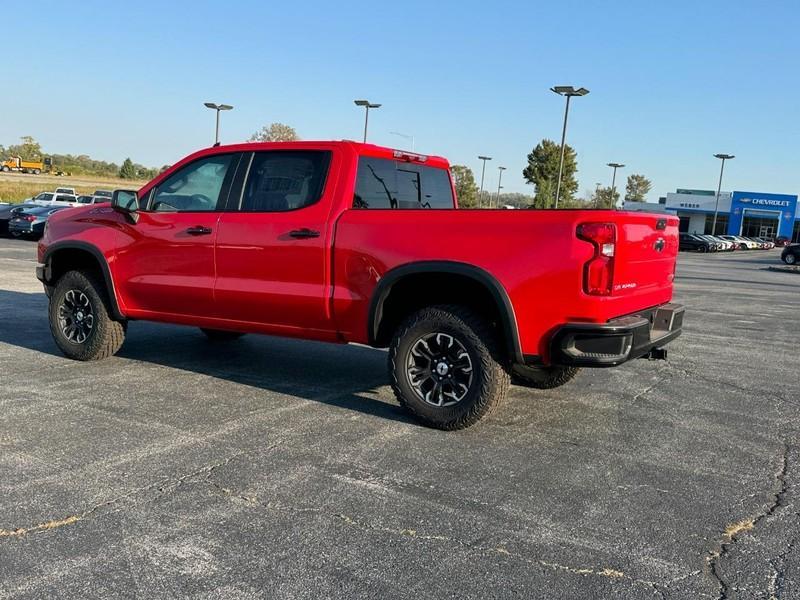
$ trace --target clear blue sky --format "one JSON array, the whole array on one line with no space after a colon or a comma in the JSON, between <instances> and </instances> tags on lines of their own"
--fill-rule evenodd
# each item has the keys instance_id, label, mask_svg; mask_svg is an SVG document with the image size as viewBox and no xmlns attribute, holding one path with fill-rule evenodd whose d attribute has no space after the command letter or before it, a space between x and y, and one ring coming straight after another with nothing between
<instances>
[{"instance_id":1,"label":"clear blue sky","mask_svg":"<svg viewBox=\"0 0 800 600\"><path fill-rule=\"evenodd\" d=\"M385 105L371 115L370 142L403 147L406 141L388 132L414 134L420 152L440 154L479 171L478 153L495 157L487 170L487 188L496 189L497 165L508 166L503 179L506 191L533 192L520 175L528 152L543 137L559 139L564 101L548 90L553 85L586 86L592 93L573 102L567 141L578 151L580 191L610 182L609 160L627 163L620 177L636 172L653 179L652 200L677 187L715 188L718 169L715 151L737 155L727 170L724 188L789 193L800 192L797 164L800 6L796 1L658 2L343 2L131 2L119 4L87 0L71 3L39 2L34 10L4 10L0 144L16 143L21 135L34 135L48 152L82 154L118 163L127 156L149 166L161 166L213 141L213 114L201 104L206 100L233 104L236 110L223 114L222 142L243 141L263 124L278 121L293 125L304 139L360 139L364 115L352 102L361 96Z\"/></svg>"}]
</instances>

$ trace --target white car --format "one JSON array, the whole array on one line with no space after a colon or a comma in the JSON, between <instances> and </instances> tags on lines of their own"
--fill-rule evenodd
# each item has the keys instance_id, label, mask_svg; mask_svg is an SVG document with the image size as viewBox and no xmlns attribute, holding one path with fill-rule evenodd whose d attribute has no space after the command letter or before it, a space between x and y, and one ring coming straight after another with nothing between
<instances>
[{"instance_id":1,"label":"white car","mask_svg":"<svg viewBox=\"0 0 800 600\"><path fill-rule=\"evenodd\" d=\"M722 238L718 236L713 236L709 234L703 234L701 237L708 240L708 241L716 243L722 246L720 249L724 251L728 251L733 250L737 247L733 242Z\"/></svg>"},{"instance_id":2,"label":"white car","mask_svg":"<svg viewBox=\"0 0 800 600\"><path fill-rule=\"evenodd\" d=\"M750 250L759 248L759 244L757 242L748 239L741 236L727 235L721 235L720 237L725 240L730 241L737 245L738 248L742 249L746 249Z\"/></svg>"},{"instance_id":3,"label":"white car","mask_svg":"<svg viewBox=\"0 0 800 600\"><path fill-rule=\"evenodd\" d=\"M41 206L79 206L82 204L78 201L78 197L73 194L61 193L57 192L43 192L25 201Z\"/></svg>"},{"instance_id":4,"label":"white car","mask_svg":"<svg viewBox=\"0 0 800 600\"><path fill-rule=\"evenodd\" d=\"M56 188L55 193L60 194L66 194L73 195L77 196L76 190L74 188L58 187L60 188Z\"/></svg>"}]
</instances>

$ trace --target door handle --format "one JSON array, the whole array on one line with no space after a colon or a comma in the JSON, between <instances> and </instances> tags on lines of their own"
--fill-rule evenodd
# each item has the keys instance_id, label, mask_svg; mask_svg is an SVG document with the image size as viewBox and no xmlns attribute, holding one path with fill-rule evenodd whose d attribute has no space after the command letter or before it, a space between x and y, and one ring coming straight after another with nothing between
<instances>
[{"instance_id":1,"label":"door handle","mask_svg":"<svg viewBox=\"0 0 800 600\"><path fill-rule=\"evenodd\" d=\"M320 231L312 230L308 228L301 228L303 229L293 230L289 232L289 236L293 238L299 239L316 238L320 236Z\"/></svg>"},{"instance_id":2,"label":"door handle","mask_svg":"<svg viewBox=\"0 0 800 600\"><path fill-rule=\"evenodd\" d=\"M207 227L201 226L195 226L187 229L186 232L190 235L195 236L204 235L208 235L212 233L212 229Z\"/></svg>"}]
</instances>

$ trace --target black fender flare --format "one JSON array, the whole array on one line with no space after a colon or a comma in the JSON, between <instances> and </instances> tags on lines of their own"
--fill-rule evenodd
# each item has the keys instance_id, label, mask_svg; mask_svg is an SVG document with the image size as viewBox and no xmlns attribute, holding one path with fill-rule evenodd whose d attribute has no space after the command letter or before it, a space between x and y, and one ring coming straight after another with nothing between
<instances>
[{"instance_id":1,"label":"black fender flare","mask_svg":"<svg viewBox=\"0 0 800 600\"><path fill-rule=\"evenodd\" d=\"M45 285L53 285L51 262L54 255L60 251L67 250L79 250L87 252L93 256L100 268L106 287L111 305L112 314L115 320L125 320L126 318L120 309L117 298L114 284L109 265L103 253L95 246L86 242L71 240L61 242L57 242L49 246L46 250L43 256L43 261L44 267L42 281Z\"/></svg>"},{"instance_id":2,"label":"black fender flare","mask_svg":"<svg viewBox=\"0 0 800 600\"><path fill-rule=\"evenodd\" d=\"M423 273L438 273L453 274L469 278L486 288L492 297L498 310L509 356L512 362L520 364L524 363L513 305L505 289L495 277L480 267L456 261L419 261L401 265L390 270L381 277L372 295L368 315L368 338L370 346L376 344L379 328L383 315L383 306L396 283L408 276Z\"/></svg>"}]
</instances>

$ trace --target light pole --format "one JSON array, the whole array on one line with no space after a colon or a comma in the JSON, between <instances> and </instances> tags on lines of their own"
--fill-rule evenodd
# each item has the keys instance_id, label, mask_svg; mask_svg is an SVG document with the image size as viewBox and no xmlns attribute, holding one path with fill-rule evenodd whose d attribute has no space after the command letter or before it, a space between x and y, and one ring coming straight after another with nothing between
<instances>
[{"instance_id":1,"label":"light pole","mask_svg":"<svg viewBox=\"0 0 800 600\"><path fill-rule=\"evenodd\" d=\"M220 144L219 139L219 131L220 115L220 111L228 110L232 110L234 106L223 104L217 104L210 102L205 102L204 104L207 108L212 109L216 111L216 120L215 137L215 141L214 145L217 146Z\"/></svg>"},{"instance_id":2,"label":"light pole","mask_svg":"<svg viewBox=\"0 0 800 600\"><path fill-rule=\"evenodd\" d=\"M612 205L610 208L614 208L616 203L615 200L615 184L616 172L618 168L623 168L625 165L621 163L607 163L607 165L613 168L612 184L611 189L610 198Z\"/></svg>"},{"instance_id":3,"label":"light pole","mask_svg":"<svg viewBox=\"0 0 800 600\"><path fill-rule=\"evenodd\" d=\"M719 159L721 159L721 165L717 192L716 196L714 216L713 221L711 235L716 235L716 225L718 213L718 207L724 168L725 161L736 157L734 155L724 154L715 154L714 156Z\"/></svg>"},{"instance_id":4,"label":"light pole","mask_svg":"<svg viewBox=\"0 0 800 600\"><path fill-rule=\"evenodd\" d=\"M565 140L567 125L570 102L571 97L576 96L583 96L589 93L588 89L582 87L577 89L571 86L556 86L550 89L553 92L566 97L566 103L561 142L559 168L555 204L557 210L560 197L565 149Z\"/></svg>"},{"instance_id":5,"label":"light pole","mask_svg":"<svg viewBox=\"0 0 800 600\"><path fill-rule=\"evenodd\" d=\"M479 208L482 203L482 196L484 184L485 168L487 160L492 160L492 158L487 156L478 156L479 160L483 161L481 178L481 182L479 194Z\"/></svg>"},{"instance_id":6,"label":"light pole","mask_svg":"<svg viewBox=\"0 0 800 600\"><path fill-rule=\"evenodd\" d=\"M496 208L499 208L500 192L502 186L501 185L502 175L504 170L506 170L506 167L500 166L498 167L499 171L498 186L496 204Z\"/></svg>"},{"instance_id":7,"label":"light pole","mask_svg":"<svg viewBox=\"0 0 800 600\"><path fill-rule=\"evenodd\" d=\"M369 109L376 109L381 107L381 104L377 103L371 103L366 100L354 100L355 105L365 107L365 114L364 135L363 140L366 144L367 138L368 125Z\"/></svg>"},{"instance_id":8,"label":"light pole","mask_svg":"<svg viewBox=\"0 0 800 600\"><path fill-rule=\"evenodd\" d=\"M412 152L415 151L415 137L412 135L404 134L399 132L393 131L391 131L390 134L398 136L407 139L411 141L411 148Z\"/></svg>"}]
</instances>

